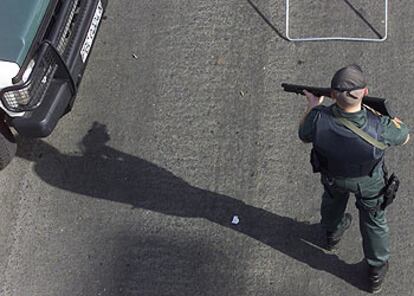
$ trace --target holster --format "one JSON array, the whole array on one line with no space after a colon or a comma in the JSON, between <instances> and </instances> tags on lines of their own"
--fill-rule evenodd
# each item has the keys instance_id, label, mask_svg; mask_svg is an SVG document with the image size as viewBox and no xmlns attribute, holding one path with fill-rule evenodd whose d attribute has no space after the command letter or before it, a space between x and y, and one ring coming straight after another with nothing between
<instances>
[{"instance_id":1,"label":"holster","mask_svg":"<svg viewBox=\"0 0 414 296\"><path fill-rule=\"evenodd\" d=\"M375 207L371 208L367 208L357 201L356 204L357 208L362 209L369 212L374 213L380 210L385 210L389 205L393 203L394 199L396 198L396 194L399 188L400 182L398 178L395 174L396 173L392 173L390 177L388 179L388 170L384 162L383 164L383 168L385 185L383 189L379 192L380 193L372 198L376 198L382 195L383 195L383 202Z\"/></svg>"},{"instance_id":2,"label":"holster","mask_svg":"<svg viewBox=\"0 0 414 296\"><path fill-rule=\"evenodd\" d=\"M386 184L384 188L384 200L382 204L381 203L381 208L383 211L387 207L393 202L396 197L396 194L399 188L400 182L400 181L397 176L393 173L386 181Z\"/></svg>"}]
</instances>

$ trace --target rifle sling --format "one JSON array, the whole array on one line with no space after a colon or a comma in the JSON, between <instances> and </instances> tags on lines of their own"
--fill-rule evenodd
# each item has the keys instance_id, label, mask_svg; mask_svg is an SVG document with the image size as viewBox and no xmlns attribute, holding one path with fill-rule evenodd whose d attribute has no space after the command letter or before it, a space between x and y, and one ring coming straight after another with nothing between
<instances>
[{"instance_id":1,"label":"rifle sling","mask_svg":"<svg viewBox=\"0 0 414 296\"><path fill-rule=\"evenodd\" d=\"M388 147L387 145L379 141L368 134L361 129L356 126L350 121L343 117L341 117L339 113L333 108L332 110L335 116L337 121L353 132L361 138L370 144L379 149L384 150Z\"/></svg>"}]
</instances>

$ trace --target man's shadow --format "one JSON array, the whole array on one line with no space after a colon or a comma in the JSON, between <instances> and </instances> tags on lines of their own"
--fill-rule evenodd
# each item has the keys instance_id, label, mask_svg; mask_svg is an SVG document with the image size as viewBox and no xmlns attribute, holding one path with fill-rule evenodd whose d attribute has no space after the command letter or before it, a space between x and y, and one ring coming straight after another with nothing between
<instances>
[{"instance_id":1,"label":"man's shadow","mask_svg":"<svg viewBox=\"0 0 414 296\"><path fill-rule=\"evenodd\" d=\"M92 128L80 143L82 153L70 155L63 154L55 148L42 140L34 140L35 146L34 151L28 148L29 144L19 139L20 148L17 153L19 157L34 162L34 170L41 179L53 186L83 195L132 205L133 207L145 209L169 215L184 217L204 218L212 222L239 232L257 240L287 255L316 269L328 272L360 289L367 290L364 281L364 263L348 264L340 259L334 254L325 253L321 247L323 239L322 232L318 224L311 224L296 221L290 218L277 215L262 209L251 206L231 197L195 187L165 169L138 157L121 152L106 145L110 138L104 125L95 122ZM240 217L241 223L237 225L231 224L231 218L236 214ZM32 141L29 146L34 146Z\"/></svg>"}]
</instances>

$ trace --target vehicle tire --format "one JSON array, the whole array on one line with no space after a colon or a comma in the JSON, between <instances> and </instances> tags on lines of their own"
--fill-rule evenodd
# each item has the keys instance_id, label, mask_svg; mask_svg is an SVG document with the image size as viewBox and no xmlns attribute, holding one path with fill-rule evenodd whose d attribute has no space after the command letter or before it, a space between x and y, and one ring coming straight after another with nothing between
<instances>
[{"instance_id":1,"label":"vehicle tire","mask_svg":"<svg viewBox=\"0 0 414 296\"><path fill-rule=\"evenodd\" d=\"M0 170L3 170L11 161L14 157L16 153L17 148L17 144L15 140L15 138L6 122L2 119L0 117Z\"/></svg>"}]
</instances>

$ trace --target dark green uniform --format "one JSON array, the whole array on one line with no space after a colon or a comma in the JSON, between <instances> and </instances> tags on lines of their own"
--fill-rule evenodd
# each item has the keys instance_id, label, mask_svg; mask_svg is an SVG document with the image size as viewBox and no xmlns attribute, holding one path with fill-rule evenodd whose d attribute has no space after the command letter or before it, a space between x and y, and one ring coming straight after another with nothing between
<instances>
[{"instance_id":1,"label":"dark green uniform","mask_svg":"<svg viewBox=\"0 0 414 296\"><path fill-rule=\"evenodd\" d=\"M321 214L321 224L330 232L334 232L343 227L344 219L344 214L350 194L351 193L355 194L356 198L356 205L359 210L360 222L360 229L363 240L363 246L364 254L368 264L372 266L382 266L389 258L389 230L385 215L385 211L379 209L375 211L369 210L375 208L383 202L383 196L379 194L385 183L382 165L378 165L369 176L355 177L357 178L333 177L321 173L321 181L324 187L324 192L322 197ZM382 138L384 143L390 146L401 145L406 141L408 134L408 130L407 126L397 119L392 119L386 116L381 116L380 120L383 127ZM323 106L319 106L312 109L307 115L299 129L299 136L301 140L308 143L312 143L318 113ZM367 112L371 112L363 107L361 111L354 113L344 113L337 105L333 105L329 108L336 108L340 115L352 122L360 128L367 123Z\"/></svg>"}]
</instances>

